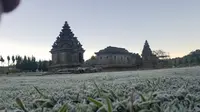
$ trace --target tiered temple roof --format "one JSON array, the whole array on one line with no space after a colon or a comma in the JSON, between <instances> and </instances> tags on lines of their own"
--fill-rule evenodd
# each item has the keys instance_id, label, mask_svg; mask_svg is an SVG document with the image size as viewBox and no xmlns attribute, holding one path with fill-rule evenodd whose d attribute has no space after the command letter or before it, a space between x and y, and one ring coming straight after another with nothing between
<instances>
[{"instance_id":1,"label":"tiered temple roof","mask_svg":"<svg viewBox=\"0 0 200 112\"><path fill-rule=\"evenodd\" d=\"M59 35L56 40L52 46L51 52L53 52L63 50L83 50L82 46L78 40L77 37L75 37L73 33L70 28L70 27L67 22L68 21L66 21L63 27L62 28L62 29Z\"/></svg>"},{"instance_id":2,"label":"tiered temple roof","mask_svg":"<svg viewBox=\"0 0 200 112\"><path fill-rule=\"evenodd\" d=\"M142 57L146 57L154 55L152 53L152 51L149 45L147 40L146 39L142 52Z\"/></svg>"}]
</instances>

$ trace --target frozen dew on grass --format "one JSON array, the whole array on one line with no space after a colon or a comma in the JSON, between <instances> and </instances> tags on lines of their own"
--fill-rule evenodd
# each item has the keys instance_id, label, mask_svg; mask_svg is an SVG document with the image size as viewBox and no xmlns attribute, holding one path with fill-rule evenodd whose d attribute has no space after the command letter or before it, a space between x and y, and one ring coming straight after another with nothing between
<instances>
[{"instance_id":1,"label":"frozen dew on grass","mask_svg":"<svg viewBox=\"0 0 200 112\"><path fill-rule=\"evenodd\" d=\"M191 67L189 68L181 68L169 69L157 70L116 72L88 74L82 74L41 76L5 77L2 76L0 79L0 110L16 111L41 112L112 112L125 112L123 111L132 112L144 112L148 110L148 112L198 112L200 109L200 73L200 67ZM20 100L25 107L20 106Z\"/></svg>"}]
</instances>

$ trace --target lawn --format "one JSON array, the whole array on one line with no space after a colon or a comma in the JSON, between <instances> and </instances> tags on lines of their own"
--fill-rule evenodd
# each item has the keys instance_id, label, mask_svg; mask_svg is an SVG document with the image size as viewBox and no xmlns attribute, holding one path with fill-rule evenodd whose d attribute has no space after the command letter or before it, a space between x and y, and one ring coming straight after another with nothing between
<instances>
[{"instance_id":1,"label":"lawn","mask_svg":"<svg viewBox=\"0 0 200 112\"><path fill-rule=\"evenodd\" d=\"M75 74L39 76L34 76L30 75L26 76L0 76L0 110L5 110L5 108L12 110L22 110L16 103L16 98L20 98L25 105L25 108L29 111L35 111L39 112L44 111L53 111L57 112L65 104L69 112L97 112L95 111L104 112L109 111L118 112L148 112L171 112L173 111L178 112L198 112L200 109L200 67L192 67L188 68L181 68L169 69L155 70L137 71L115 72L107 72L87 74Z\"/></svg>"}]
</instances>

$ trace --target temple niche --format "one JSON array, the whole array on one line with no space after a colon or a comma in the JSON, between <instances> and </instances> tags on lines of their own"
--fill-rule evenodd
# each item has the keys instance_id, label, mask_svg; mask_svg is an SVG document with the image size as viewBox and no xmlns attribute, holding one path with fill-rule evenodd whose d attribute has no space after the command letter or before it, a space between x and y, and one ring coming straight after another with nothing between
<instances>
[{"instance_id":1,"label":"temple niche","mask_svg":"<svg viewBox=\"0 0 200 112\"><path fill-rule=\"evenodd\" d=\"M52 69L55 68L66 68L77 67L83 64L84 62L83 55L85 51L82 47L81 43L78 41L77 37L75 37L68 24L67 21L66 21L59 35L54 43L50 52L52 55L52 64L50 68Z\"/></svg>"}]
</instances>

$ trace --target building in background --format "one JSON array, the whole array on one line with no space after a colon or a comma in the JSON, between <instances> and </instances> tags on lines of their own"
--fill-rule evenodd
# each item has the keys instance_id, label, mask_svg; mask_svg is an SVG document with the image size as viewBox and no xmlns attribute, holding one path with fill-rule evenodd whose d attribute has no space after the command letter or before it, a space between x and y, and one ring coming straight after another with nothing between
<instances>
[{"instance_id":1,"label":"building in background","mask_svg":"<svg viewBox=\"0 0 200 112\"><path fill-rule=\"evenodd\" d=\"M52 63L50 67L50 69L63 68L68 68L81 66L84 62L84 60L83 55L85 51L82 47L81 43L78 41L77 37L75 37L73 33L70 28L70 27L66 21L65 23L62 30L54 43L50 52L52 55Z\"/></svg>"},{"instance_id":2,"label":"building in background","mask_svg":"<svg viewBox=\"0 0 200 112\"><path fill-rule=\"evenodd\" d=\"M124 67L130 67L137 66L137 61L135 60L139 57L137 56L141 57L137 54L131 53L127 50L124 48L122 48L110 46L106 48L101 50L100 51L95 53L96 54L95 61L93 60L95 59L90 60L93 62L93 66L94 65L94 61L96 63L95 65L98 66L105 68L115 67L119 68L120 67L126 68Z\"/></svg>"},{"instance_id":3,"label":"building in background","mask_svg":"<svg viewBox=\"0 0 200 112\"><path fill-rule=\"evenodd\" d=\"M153 54L151 49L147 40L146 39L142 52L142 56L143 68L146 68L144 69L148 68L152 69L150 68L156 68L158 63L158 59L159 60L156 56L156 55Z\"/></svg>"},{"instance_id":4,"label":"building in background","mask_svg":"<svg viewBox=\"0 0 200 112\"><path fill-rule=\"evenodd\" d=\"M82 46L80 42L78 41L77 37L75 37L69 26L67 22L66 21L59 35L54 43L50 52L52 55L52 60L51 64L49 68L51 70L57 69L68 68L83 66L88 66L108 68L155 68L157 63L158 58L153 54L147 40L145 42L141 57L139 54L132 53L130 52L124 48L109 46L95 53L97 55L95 56L85 62L84 61L83 55L85 51Z\"/></svg>"}]
</instances>

